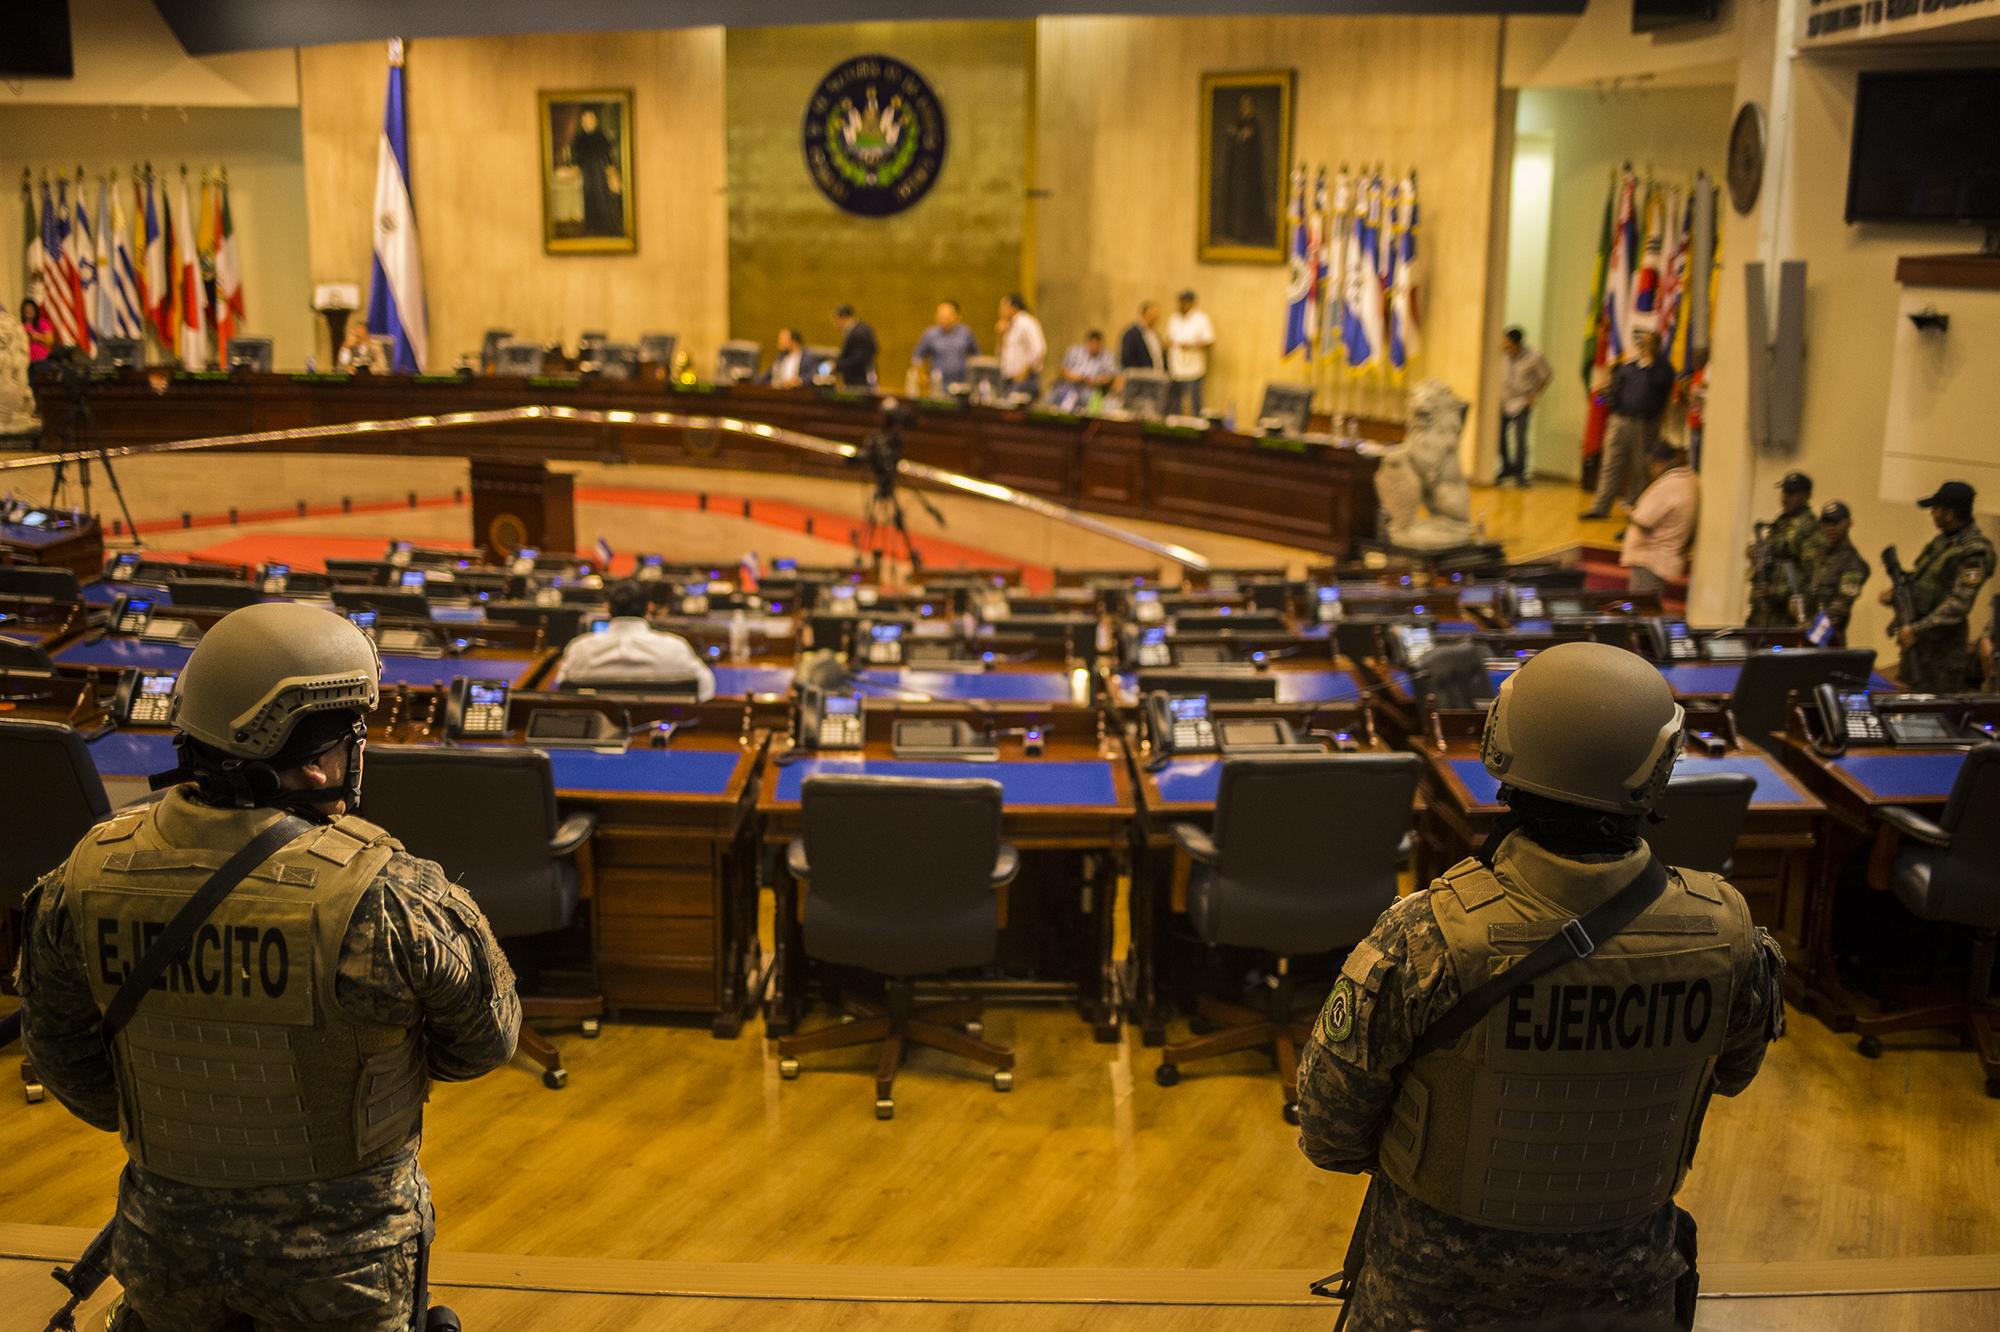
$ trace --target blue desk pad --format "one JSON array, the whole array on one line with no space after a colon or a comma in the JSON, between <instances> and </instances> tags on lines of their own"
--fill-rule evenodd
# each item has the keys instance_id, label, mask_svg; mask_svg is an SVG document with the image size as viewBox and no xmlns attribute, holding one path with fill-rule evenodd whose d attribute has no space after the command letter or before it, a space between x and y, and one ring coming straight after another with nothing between
<instances>
[{"instance_id":1,"label":"blue desk pad","mask_svg":"<svg viewBox=\"0 0 2000 1332\"><path fill-rule=\"evenodd\" d=\"M1214 757L1170 760L1166 766L1152 775L1163 800L1170 803L1187 802L1213 805L1217 797L1222 761Z\"/></svg>"},{"instance_id":2,"label":"blue desk pad","mask_svg":"<svg viewBox=\"0 0 2000 1332\"><path fill-rule=\"evenodd\" d=\"M1269 675L1276 683L1276 698L1278 702L1299 703L1321 703L1350 701L1360 697L1361 689L1354 676L1346 670L1326 669L1322 670L1272 670ZM1136 696L1138 688L1138 673L1126 672L1119 675L1119 682L1128 696Z\"/></svg>"},{"instance_id":3,"label":"blue desk pad","mask_svg":"<svg viewBox=\"0 0 2000 1332\"><path fill-rule=\"evenodd\" d=\"M555 783L559 792L579 791L710 796L724 795L742 757L741 750L685 750L639 748L616 754L558 749L548 751Z\"/></svg>"},{"instance_id":4,"label":"blue desk pad","mask_svg":"<svg viewBox=\"0 0 2000 1332\"><path fill-rule=\"evenodd\" d=\"M1727 773L1744 773L1757 780L1752 805L1806 805L1811 800L1789 784L1767 756L1756 754L1740 754L1715 758L1684 753L1674 769L1677 775L1709 775ZM1477 758L1455 758L1447 761L1477 805L1497 804L1499 783Z\"/></svg>"},{"instance_id":5,"label":"blue desk pad","mask_svg":"<svg viewBox=\"0 0 2000 1332\"><path fill-rule=\"evenodd\" d=\"M175 767L177 762L170 732L132 732L113 730L92 741L89 746L90 754L100 777L148 776Z\"/></svg>"},{"instance_id":6,"label":"blue desk pad","mask_svg":"<svg viewBox=\"0 0 2000 1332\"><path fill-rule=\"evenodd\" d=\"M1841 770L1877 799L1908 798L1946 798L1966 757L1963 750L1944 751L1899 751L1851 752L1831 761L1833 766Z\"/></svg>"},{"instance_id":7,"label":"blue desk pad","mask_svg":"<svg viewBox=\"0 0 2000 1332\"><path fill-rule=\"evenodd\" d=\"M977 701L1043 703L1068 703L1071 698L1070 676L1062 671L1022 672L961 672L898 668L878 668L864 671L855 678L858 691L893 701L919 694L941 701ZM716 665L714 669L717 696L742 697L752 694L789 694L795 673L786 667Z\"/></svg>"},{"instance_id":8,"label":"blue desk pad","mask_svg":"<svg viewBox=\"0 0 2000 1332\"><path fill-rule=\"evenodd\" d=\"M782 667L715 665L713 669L717 697L745 697L752 694L789 694L795 673L790 669Z\"/></svg>"},{"instance_id":9,"label":"blue desk pad","mask_svg":"<svg viewBox=\"0 0 2000 1332\"><path fill-rule=\"evenodd\" d=\"M805 778L818 775L854 775L922 779L993 779L1002 784L1005 804L1092 807L1113 805L1118 801L1109 760L1056 761L1007 761L995 762L890 760L849 758L816 758L802 760L780 769L774 798L782 803L798 803Z\"/></svg>"},{"instance_id":10,"label":"blue desk pad","mask_svg":"<svg viewBox=\"0 0 2000 1332\"><path fill-rule=\"evenodd\" d=\"M457 657L431 658L390 655L382 657L382 683L424 686L445 683L457 677L519 679L533 663L530 657ZM53 655L58 665L106 667L158 671L178 671L184 667L193 649L176 644L150 643L135 638L108 636L96 641L69 644Z\"/></svg>"}]
</instances>

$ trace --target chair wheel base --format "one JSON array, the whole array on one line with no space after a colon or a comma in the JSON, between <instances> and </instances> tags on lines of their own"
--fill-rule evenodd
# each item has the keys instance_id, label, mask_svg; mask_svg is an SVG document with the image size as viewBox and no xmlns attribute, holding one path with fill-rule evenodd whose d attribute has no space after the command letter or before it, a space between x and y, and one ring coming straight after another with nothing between
<instances>
[{"instance_id":1,"label":"chair wheel base","mask_svg":"<svg viewBox=\"0 0 2000 1332\"><path fill-rule=\"evenodd\" d=\"M1163 1063L1155 1069L1154 1077L1157 1084L1163 1087L1170 1087L1176 1085L1180 1079L1180 1072L1177 1065L1170 1063Z\"/></svg>"},{"instance_id":2,"label":"chair wheel base","mask_svg":"<svg viewBox=\"0 0 2000 1332\"><path fill-rule=\"evenodd\" d=\"M878 1120L888 1120L893 1119L895 1109L893 1100L888 1098L878 1098L875 1102L875 1115Z\"/></svg>"},{"instance_id":3,"label":"chair wheel base","mask_svg":"<svg viewBox=\"0 0 2000 1332\"><path fill-rule=\"evenodd\" d=\"M545 1087L551 1090L560 1090L567 1086L567 1070L562 1068L548 1069L542 1074L542 1081Z\"/></svg>"},{"instance_id":4,"label":"chair wheel base","mask_svg":"<svg viewBox=\"0 0 2000 1332\"><path fill-rule=\"evenodd\" d=\"M580 1029L582 1036L587 1039L598 1039L601 1034L601 1023L599 1019L583 1019Z\"/></svg>"},{"instance_id":5,"label":"chair wheel base","mask_svg":"<svg viewBox=\"0 0 2000 1332\"><path fill-rule=\"evenodd\" d=\"M439 1305L428 1308L424 1326L424 1332L461 1332L462 1325L458 1316L453 1310L446 1306Z\"/></svg>"},{"instance_id":6,"label":"chair wheel base","mask_svg":"<svg viewBox=\"0 0 2000 1332\"><path fill-rule=\"evenodd\" d=\"M39 1104L44 1100L46 1095L44 1086L39 1083L26 1083L24 1087L24 1096L27 1104Z\"/></svg>"},{"instance_id":7,"label":"chair wheel base","mask_svg":"<svg viewBox=\"0 0 2000 1332\"><path fill-rule=\"evenodd\" d=\"M1300 1107L1296 1101L1286 1101L1282 1108L1282 1116L1287 1125L1298 1126L1300 1122Z\"/></svg>"},{"instance_id":8,"label":"chair wheel base","mask_svg":"<svg viewBox=\"0 0 2000 1332\"><path fill-rule=\"evenodd\" d=\"M1009 1070L995 1070L991 1078L994 1091L1003 1093L1011 1091L1014 1082L1013 1073Z\"/></svg>"},{"instance_id":9,"label":"chair wheel base","mask_svg":"<svg viewBox=\"0 0 2000 1332\"><path fill-rule=\"evenodd\" d=\"M1876 1059L1880 1057L1883 1051L1882 1041L1878 1037L1871 1035L1865 1035L1858 1040L1857 1048L1859 1053L1863 1056L1870 1059Z\"/></svg>"},{"instance_id":10,"label":"chair wheel base","mask_svg":"<svg viewBox=\"0 0 2000 1332\"><path fill-rule=\"evenodd\" d=\"M799 1076L801 1071L799 1061L795 1058L781 1058L778 1065L779 1074L783 1080L796 1080Z\"/></svg>"}]
</instances>

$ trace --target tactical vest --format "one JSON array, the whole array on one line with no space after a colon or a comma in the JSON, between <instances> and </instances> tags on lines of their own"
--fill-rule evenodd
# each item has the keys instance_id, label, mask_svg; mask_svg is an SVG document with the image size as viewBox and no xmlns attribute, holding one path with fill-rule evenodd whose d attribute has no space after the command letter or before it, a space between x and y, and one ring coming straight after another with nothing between
<instances>
[{"instance_id":1,"label":"tactical vest","mask_svg":"<svg viewBox=\"0 0 2000 1332\"><path fill-rule=\"evenodd\" d=\"M360 898L400 846L382 828L348 816L291 842L248 876L224 899L143 1000L112 1046L121 1098L121 1138L134 1165L186 1184L230 1188L304 1183L353 1173L395 1155L416 1133L429 1081L415 1031L355 1021L334 1004L335 978L343 941ZM101 823L74 852L66 868L65 891L100 1012L153 940L252 828L240 818L203 816L177 790L166 798L218 845L178 845L161 833L157 805Z\"/></svg>"},{"instance_id":2,"label":"tactical vest","mask_svg":"<svg viewBox=\"0 0 2000 1332\"><path fill-rule=\"evenodd\" d=\"M1605 1229L1647 1217L1672 1198L1690 1162L1734 996L1752 964L1754 933L1741 899L1713 876L1675 869L1660 897L1644 914L1586 958L1572 961L1513 991L1456 1043L1415 1059L1406 1072L1381 1143L1380 1161L1387 1178L1429 1206L1477 1224L1521 1232ZM1427 896L1454 963L1462 992L1517 963L1570 917L1557 909L1508 889L1492 870L1470 858L1448 871Z\"/></svg>"}]
</instances>

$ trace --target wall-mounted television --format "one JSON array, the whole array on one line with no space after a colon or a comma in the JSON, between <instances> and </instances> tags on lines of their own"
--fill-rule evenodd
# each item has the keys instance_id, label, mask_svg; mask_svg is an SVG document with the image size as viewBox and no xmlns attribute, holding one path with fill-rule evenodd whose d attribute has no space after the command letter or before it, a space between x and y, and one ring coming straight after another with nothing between
<instances>
[{"instance_id":1,"label":"wall-mounted television","mask_svg":"<svg viewBox=\"0 0 2000 1332\"><path fill-rule=\"evenodd\" d=\"M2000 68L1960 70L1938 69L1861 73L1857 92L1845 215L1848 222L2000 223Z\"/></svg>"},{"instance_id":2,"label":"wall-mounted television","mask_svg":"<svg viewBox=\"0 0 2000 1332\"><path fill-rule=\"evenodd\" d=\"M1637 33L1649 33L1686 25L1713 21L1717 17L1719 0L1633 0L1632 32Z\"/></svg>"},{"instance_id":3,"label":"wall-mounted television","mask_svg":"<svg viewBox=\"0 0 2000 1332\"><path fill-rule=\"evenodd\" d=\"M74 72L69 5L67 0L31 0L30 3L10 4L0 9L0 77L73 78Z\"/></svg>"}]
</instances>

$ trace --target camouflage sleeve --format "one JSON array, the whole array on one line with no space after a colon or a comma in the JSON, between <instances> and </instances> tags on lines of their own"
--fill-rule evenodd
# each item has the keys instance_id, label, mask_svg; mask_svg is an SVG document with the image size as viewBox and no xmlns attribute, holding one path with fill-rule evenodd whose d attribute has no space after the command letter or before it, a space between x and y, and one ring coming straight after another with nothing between
<instances>
[{"instance_id":1,"label":"camouflage sleeve","mask_svg":"<svg viewBox=\"0 0 2000 1332\"><path fill-rule=\"evenodd\" d=\"M1915 627L1920 631L1965 623L1969 619L1981 589L1994 572L1994 554L1990 548L1983 548L1969 554L1957 565L1947 594L1930 613L1920 619Z\"/></svg>"},{"instance_id":2,"label":"camouflage sleeve","mask_svg":"<svg viewBox=\"0 0 2000 1332\"><path fill-rule=\"evenodd\" d=\"M1443 940L1422 892L1400 900L1379 919L1373 932L1350 953L1301 1054L1297 1091L1300 1119L1299 1146L1310 1162L1323 1169L1356 1173L1375 1169L1380 1132L1396 1090L1397 1075L1422 1031L1457 1001L1458 987Z\"/></svg>"},{"instance_id":3,"label":"camouflage sleeve","mask_svg":"<svg viewBox=\"0 0 2000 1332\"><path fill-rule=\"evenodd\" d=\"M348 928L336 979L336 1001L356 1019L423 1028L430 1075L445 1082L473 1079L513 1058L521 1017L513 973L486 920L464 889L448 881L438 864L399 852L363 897Z\"/></svg>"},{"instance_id":4,"label":"camouflage sleeve","mask_svg":"<svg viewBox=\"0 0 2000 1332\"><path fill-rule=\"evenodd\" d=\"M1786 962L1779 947L1767 929L1756 927L1753 960L1747 981L1732 1001L1724 1044L1715 1068L1716 1091L1731 1097L1746 1089L1759 1070L1770 1042L1783 1035L1786 1020L1781 985Z\"/></svg>"},{"instance_id":5,"label":"camouflage sleeve","mask_svg":"<svg viewBox=\"0 0 2000 1332\"><path fill-rule=\"evenodd\" d=\"M112 1063L99 1036L100 1014L90 989L80 940L76 940L71 913L62 906L60 872L46 875L24 899L23 949L17 964L16 983L23 1002L23 1044L39 1080L70 1112L94 1127L114 1132L119 1126L119 1100Z\"/></svg>"}]
</instances>

